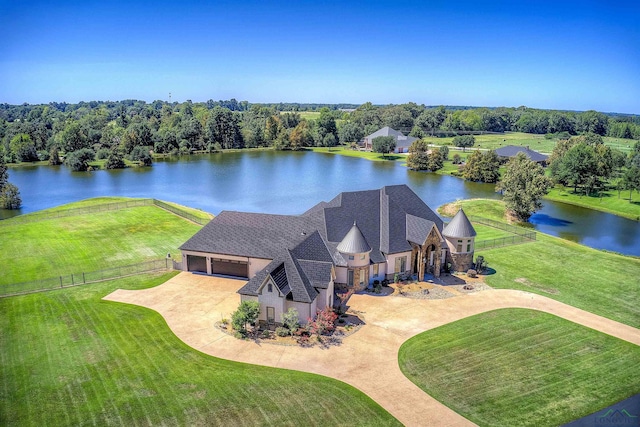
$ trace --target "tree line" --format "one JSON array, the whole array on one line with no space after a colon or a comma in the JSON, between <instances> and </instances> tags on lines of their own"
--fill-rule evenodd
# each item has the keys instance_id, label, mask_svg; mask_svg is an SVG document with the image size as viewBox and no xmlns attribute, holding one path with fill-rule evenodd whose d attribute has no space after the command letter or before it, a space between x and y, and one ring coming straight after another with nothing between
<instances>
[{"instance_id":1,"label":"tree line","mask_svg":"<svg viewBox=\"0 0 640 427\"><path fill-rule=\"evenodd\" d=\"M123 167L125 159L143 165L151 164L151 154L185 154L195 152L261 147L293 150L311 146L331 146L356 142L386 125L419 138L428 135L459 133L515 131L550 134L566 138L587 132L602 135L640 139L640 116L610 115L594 111L575 112L540 110L525 107L511 108L481 108L429 107L412 103L397 105L378 106L368 103L357 106L349 104L252 104L234 99L224 101L170 103L162 101L147 102L135 100L109 102L95 101L72 104L62 103L10 105L0 103L0 138L7 162L26 162L47 160L52 164L59 164L63 158L73 170L85 170L93 159L104 160L107 168ZM319 112L313 120L307 120L299 113L312 110Z\"/></svg>"}]
</instances>

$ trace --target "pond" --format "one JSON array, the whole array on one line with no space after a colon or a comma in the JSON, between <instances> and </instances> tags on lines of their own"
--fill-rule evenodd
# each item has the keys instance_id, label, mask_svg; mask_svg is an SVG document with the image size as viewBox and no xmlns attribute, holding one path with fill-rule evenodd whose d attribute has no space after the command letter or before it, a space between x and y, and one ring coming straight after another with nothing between
<instances>
[{"instance_id":1,"label":"pond","mask_svg":"<svg viewBox=\"0 0 640 427\"><path fill-rule=\"evenodd\" d=\"M340 192L379 188L384 185L407 184L434 209L447 202L470 198L499 198L492 185L466 182L456 177L410 171L397 163L373 162L368 160L321 153L303 152L250 151L230 153L220 153L158 160L151 168L131 168L115 171L71 172L64 166L29 166L9 169L10 180L20 188L24 206L19 212L0 210L0 218L30 212L92 197L107 196L148 197L170 201L197 208L216 214L223 210L231 210L288 214L300 214L321 200L329 200ZM543 209L531 218L532 225L539 231L578 242L596 248L640 256L640 224L618 216L545 200Z\"/></svg>"}]
</instances>

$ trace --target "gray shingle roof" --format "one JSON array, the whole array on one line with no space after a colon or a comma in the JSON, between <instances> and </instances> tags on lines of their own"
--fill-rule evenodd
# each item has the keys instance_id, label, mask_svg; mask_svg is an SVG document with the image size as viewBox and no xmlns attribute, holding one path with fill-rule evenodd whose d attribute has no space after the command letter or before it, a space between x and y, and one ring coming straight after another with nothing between
<instances>
[{"instance_id":1,"label":"gray shingle roof","mask_svg":"<svg viewBox=\"0 0 640 427\"><path fill-rule=\"evenodd\" d=\"M406 136L401 132L395 130L387 126L365 137L370 141L377 137L384 136L392 136L396 141L396 147L407 147L411 145L411 143L418 139L414 137L410 136Z\"/></svg>"},{"instance_id":2,"label":"gray shingle roof","mask_svg":"<svg viewBox=\"0 0 640 427\"><path fill-rule=\"evenodd\" d=\"M180 247L180 250L241 256L273 260L267 266L248 281L238 292L245 295L257 295L257 290L269 274L282 292L299 302L311 302L318 295L318 289L328 286L332 265L343 266L347 264L338 249L355 250L359 253L370 251L370 258L373 263L385 262L385 253L394 253L412 250L410 242L422 244L434 224L441 231L443 226L442 220L406 185L394 185L372 190L341 193L329 202L321 202L301 215L278 215L223 211Z\"/></svg>"},{"instance_id":3,"label":"gray shingle roof","mask_svg":"<svg viewBox=\"0 0 640 427\"><path fill-rule=\"evenodd\" d=\"M444 229L442 233L444 236L458 238L465 238L472 237L476 236L476 232L465 213L461 208L449 223Z\"/></svg>"},{"instance_id":4,"label":"gray shingle roof","mask_svg":"<svg viewBox=\"0 0 640 427\"><path fill-rule=\"evenodd\" d=\"M342 253L351 254L366 253L371 251L371 248L362 234L355 221L352 227L342 240L336 247L337 250Z\"/></svg>"},{"instance_id":5,"label":"gray shingle roof","mask_svg":"<svg viewBox=\"0 0 640 427\"><path fill-rule=\"evenodd\" d=\"M500 157L515 157L518 153L522 152L531 160L535 162L540 162L548 160L548 156L537 152L532 150L528 147L516 146L511 145L509 146L505 146L495 150L495 153Z\"/></svg>"}]
</instances>

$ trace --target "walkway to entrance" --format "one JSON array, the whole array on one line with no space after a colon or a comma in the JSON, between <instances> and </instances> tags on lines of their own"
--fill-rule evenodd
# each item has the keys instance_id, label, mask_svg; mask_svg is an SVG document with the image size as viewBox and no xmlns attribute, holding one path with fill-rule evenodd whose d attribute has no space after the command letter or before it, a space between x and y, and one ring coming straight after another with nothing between
<instances>
[{"instance_id":1,"label":"walkway to entrance","mask_svg":"<svg viewBox=\"0 0 640 427\"><path fill-rule=\"evenodd\" d=\"M422 391L403 375L398 365L398 350L403 342L416 334L459 319L491 310L512 307L528 308L547 312L636 344L640 346L640 330L581 310L542 296L514 290L489 290L441 300L422 300L394 297L380 297L356 294L352 296L349 305L362 313L367 324L356 333L344 339L341 345L327 349L272 345L258 345L250 341L237 340L214 327L214 323L229 316L239 305L239 297L236 292L245 282L237 280L181 273L160 286L137 291L117 290L103 299L148 307L160 313L177 336L193 348L216 357L243 362L316 373L344 381L367 394L405 425L464 426L472 423Z\"/></svg>"}]
</instances>

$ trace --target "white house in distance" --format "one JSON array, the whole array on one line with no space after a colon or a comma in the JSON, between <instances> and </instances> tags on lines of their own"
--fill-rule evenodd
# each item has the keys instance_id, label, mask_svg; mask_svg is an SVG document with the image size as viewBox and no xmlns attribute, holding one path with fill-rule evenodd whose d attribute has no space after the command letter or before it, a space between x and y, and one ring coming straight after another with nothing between
<instances>
[{"instance_id":1,"label":"white house in distance","mask_svg":"<svg viewBox=\"0 0 640 427\"><path fill-rule=\"evenodd\" d=\"M181 246L183 270L202 274L232 276L248 280L238 291L242 300L258 300L261 308L259 320L271 324L282 323L282 314L292 307L296 308L301 322L314 317L317 311L334 304L334 291L336 287L361 290L375 280L393 279L395 274L414 275L422 279L426 273L437 277L450 264L453 270L465 271L473 257L473 243L475 232L464 212L460 211L446 228L440 218L407 185L396 185L374 190L341 193L329 202L321 202L301 215L279 215L223 211Z\"/></svg>"},{"instance_id":2,"label":"white house in distance","mask_svg":"<svg viewBox=\"0 0 640 427\"><path fill-rule=\"evenodd\" d=\"M370 135L364 137L364 141L363 148L366 150L372 150L373 139L377 137L384 136L391 136L395 138L396 142L396 148L394 149L394 153L407 153L410 145L419 138L406 136L402 133L391 128L387 126L388 127L384 127Z\"/></svg>"}]
</instances>

